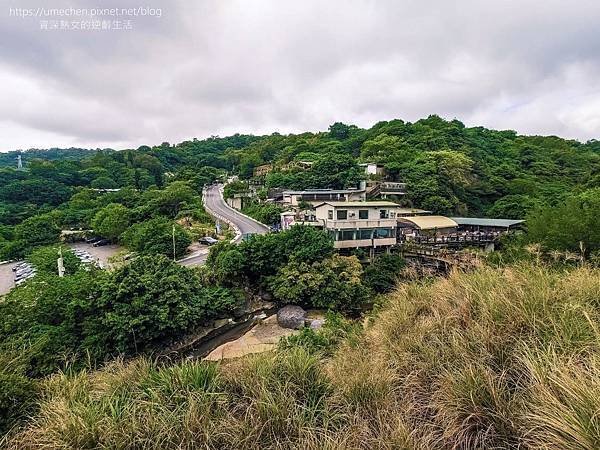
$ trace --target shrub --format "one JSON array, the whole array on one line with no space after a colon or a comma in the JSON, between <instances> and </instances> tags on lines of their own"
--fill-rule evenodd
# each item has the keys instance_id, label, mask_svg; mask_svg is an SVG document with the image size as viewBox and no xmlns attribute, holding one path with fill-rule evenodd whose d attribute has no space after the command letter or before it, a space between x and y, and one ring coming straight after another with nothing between
<instances>
[{"instance_id":1,"label":"shrub","mask_svg":"<svg viewBox=\"0 0 600 450\"><path fill-rule=\"evenodd\" d=\"M364 284L373 291L377 293L384 293L393 290L397 284L400 270L405 266L405 262L401 255L395 254L384 254L374 259L372 263L365 268L363 278Z\"/></svg>"},{"instance_id":2,"label":"shrub","mask_svg":"<svg viewBox=\"0 0 600 450\"><path fill-rule=\"evenodd\" d=\"M6 432L28 413L32 411L35 405L37 386L35 382L24 376L6 372L0 370L0 438Z\"/></svg>"}]
</instances>

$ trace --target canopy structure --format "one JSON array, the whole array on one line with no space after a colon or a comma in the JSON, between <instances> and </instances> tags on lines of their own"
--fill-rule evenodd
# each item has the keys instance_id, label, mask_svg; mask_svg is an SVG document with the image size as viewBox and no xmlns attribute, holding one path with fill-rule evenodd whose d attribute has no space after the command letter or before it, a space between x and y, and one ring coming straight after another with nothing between
<instances>
[{"instance_id":1,"label":"canopy structure","mask_svg":"<svg viewBox=\"0 0 600 450\"><path fill-rule=\"evenodd\" d=\"M397 221L412 224L417 228L421 230L446 229L447 228L457 228L458 226L457 222L447 217L443 216L408 216L408 217L400 217Z\"/></svg>"},{"instance_id":2,"label":"canopy structure","mask_svg":"<svg viewBox=\"0 0 600 450\"><path fill-rule=\"evenodd\" d=\"M478 218L452 217L451 219L455 221L459 225L463 225L485 227L504 228L508 229L517 225L524 223L524 220L500 219Z\"/></svg>"}]
</instances>

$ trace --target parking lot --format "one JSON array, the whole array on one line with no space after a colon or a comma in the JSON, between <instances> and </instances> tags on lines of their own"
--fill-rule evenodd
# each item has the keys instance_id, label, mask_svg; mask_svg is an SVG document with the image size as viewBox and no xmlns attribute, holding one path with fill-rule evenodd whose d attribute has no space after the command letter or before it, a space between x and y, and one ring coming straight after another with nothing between
<instances>
[{"instance_id":1,"label":"parking lot","mask_svg":"<svg viewBox=\"0 0 600 450\"><path fill-rule=\"evenodd\" d=\"M90 244L80 242L68 245L75 250L81 250L88 253L92 258L98 262L100 267L105 268L109 266L109 259L122 250L122 247L115 245L109 245L98 247L94 247ZM0 265L0 296L4 295L15 287L15 272L12 270L19 262L12 262Z\"/></svg>"},{"instance_id":2,"label":"parking lot","mask_svg":"<svg viewBox=\"0 0 600 450\"><path fill-rule=\"evenodd\" d=\"M12 269L17 263L9 263L0 265L0 296L1 296L7 293L15 286L14 281L14 273Z\"/></svg>"},{"instance_id":3,"label":"parking lot","mask_svg":"<svg viewBox=\"0 0 600 450\"><path fill-rule=\"evenodd\" d=\"M105 268L109 266L109 262L110 258L120 252L123 248L118 245L107 245L98 247L94 247L92 244L88 244L84 242L79 242L77 243L69 244L69 248L70 247L75 250L81 250L85 251L98 261L101 268Z\"/></svg>"}]
</instances>

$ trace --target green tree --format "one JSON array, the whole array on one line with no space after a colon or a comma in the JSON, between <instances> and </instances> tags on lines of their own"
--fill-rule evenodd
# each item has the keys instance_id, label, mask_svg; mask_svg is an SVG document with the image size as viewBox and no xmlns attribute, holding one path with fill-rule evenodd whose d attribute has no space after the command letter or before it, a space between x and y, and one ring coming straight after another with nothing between
<instances>
[{"instance_id":1,"label":"green tree","mask_svg":"<svg viewBox=\"0 0 600 450\"><path fill-rule=\"evenodd\" d=\"M229 290L218 287L203 287L196 271L179 265L161 255L141 257L114 272L103 284L100 295L94 303L94 307L99 313L88 321L86 345L102 353L107 349L125 353L134 353L162 340L175 338L215 317L222 317L230 312L237 303L237 298Z\"/></svg>"},{"instance_id":2,"label":"green tree","mask_svg":"<svg viewBox=\"0 0 600 450\"><path fill-rule=\"evenodd\" d=\"M130 212L128 208L118 203L111 203L98 211L92 221L92 227L96 233L105 238L116 241L123 232L128 228L130 221Z\"/></svg>"},{"instance_id":3,"label":"green tree","mask_svg":"<svg viewBox=\"0 0 600 450\"><path fill-rule=\"evenodd\" d=\"M36 268L39 273L58 274L58 262L57 262L59 255L58 250L59 246L49 246L47 247L41 247L34 250L26 257L27 261L31 263ZM66 274L73 274L81 268L81 262L77 256L68 248L63 246L61 249L63 258L63 263Z\"/></svg>"},{"instance_id":4,"label":"green tree","mask_svg":"<svg viewBox=\"0 0 600 450\"><path fill-rule=\"evenodd\" d=\"M405 266L405 261L399 254L384 254L374 259L375 260L364 269L363 278L364 284L373 291L377 293L385 293L393 290L396 286L398 279L400 270Z\"/></svg>"},{"instance_id":5,"label":"green tree","mask_svg":"<svg viewBox=\"0 0 600 450\"><path fill-rule=\"evenodd\" d=\"M339 310L358 310L368 297L368 290L362 283L362 266L355 256L347 257L335 255L321 261L309 263L293 260L279 270L276 276L271 280L270 285L276 299L283 303L292 303L310 307L323 308Z\"/></svg>"},{"instance_id":6,"label":"green tree","mask_svg":"<svg viewBox=\"0 0 600 450\"><path fill-rule=\"evenodd\" d=\"M558 205L542 207L532 212L527 219L528 237L530 241L540 243L547 249L562 251L566 250L576 252L582 251L587 256L596 251L600 250L600 189L593 189L570 197Z\"/></svg>"},{"instance_id":7,"label":"green tree","mask_svg":"<svg viewBox=\"0 0 600 450\"><path fill-rule=\"evenodd\" d=\"M163 217L158 217L154 219L132 225L122 236L123 242L131 249L138 252L146 254L161 254L169 257L173 257L173 228L175 231L175 253L176 257L180 257L184 255L192 241L190 235L185 229L175 222Z\"/></svg>"},{"instance_id":8,"label":"green tree","mask_svg":"<svg viewBox=\"0 0 600 450\"><path fill-rule=\"evenodd\" d=\"M118 184L111 178L107 176L101 176L101 177L94 179L90 184L91 187L95 189L113 189L118 188Z\"/></svg>"},{"instance_id":9,"label":"green tree","mask_svg":"<svg viewBox=\"0 0 600 450\"><path fill-rule=\"evenodd\" d=\"M23 241L27 246L32 247L51 244L59 241L61 230L57 225L53 217L49 213L28 218L15 228L15 236L16 240Z\"/></svg>"}]
</instances>

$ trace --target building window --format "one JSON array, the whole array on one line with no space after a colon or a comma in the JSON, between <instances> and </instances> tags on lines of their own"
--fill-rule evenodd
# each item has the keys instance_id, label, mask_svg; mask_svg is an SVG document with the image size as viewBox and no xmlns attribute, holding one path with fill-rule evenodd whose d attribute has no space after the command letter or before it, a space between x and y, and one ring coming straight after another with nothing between
<instances>
[{"instance_id":1,"label":"building window","mask_svg":"<svg viewBox=\"0 0 600 450\"><path fill-rule=\"evenodd\" d=\"M354 240L354 230L341 230L339 233L340 238L338 239L343 241L350 240Z\"/></svg>"},{"instance_id":2,"label":"building window","mask_svg":"<svg viewBox=\"0 0 600 450\"><path fill-rule=\"evenodd\" d=\"M338 210L337 213L337 219L340 220L346 220L348 215L348 214L347 210Z\"/></svg>"},{"instance_id":3,"label":"building window","mask_svg":"<svg viewBox=\"0 0 600 450\"><path fill-rule=\"evenodd\" d=\"M359 210L359 219L368 219L369 213L368 215L368 210Z\"/></svg>"},{"instance_id":4,"label":"building window","mask_svg":"<svg viewBox=\"0 0 600 450\"><path fill-rule=\"evenodd\" d=\"M384 209L380 210L380 219L388 219L389 217L389 211L387 210L382 210Z\"/></svg>"},{"instance_id":5,"label":"building window","mask_svg":"<svg viewBox=\"0 0 600 450\"><path fill-rule=\"evenodd\" d=\"M333 210L328 210L328 219L333 219Z\"/></svg>"},{"instance_id":6,"label":"building window","mask_svg":"<svg viewBox=\"0 0 600 450\"><path fill-rule=\"evenodd\" d=\"M364 240L369 240L372 238L372 234L373 230L371 229L360 229L358 233L359 233L359 239Z\"/></svg>"},{"instance_id":7,"label":"building window","mask_svg":"<svg viewBox=\"0 0 600 450\"><path fill-rule=\"evenodd\" d=\"M378 228L375 233L374 238L379 239L391 238L392 236L392 230L390 229L382 228Z\"/></svg>"}]
</instances>

